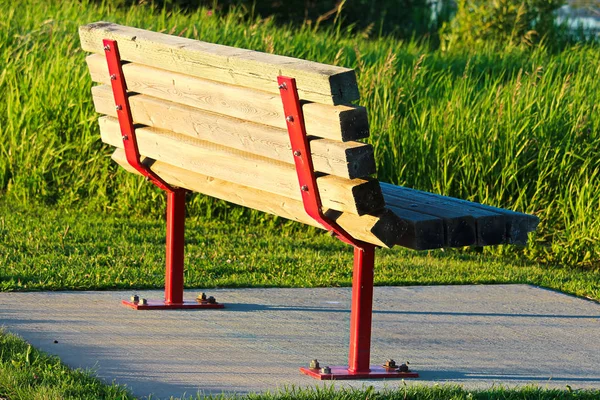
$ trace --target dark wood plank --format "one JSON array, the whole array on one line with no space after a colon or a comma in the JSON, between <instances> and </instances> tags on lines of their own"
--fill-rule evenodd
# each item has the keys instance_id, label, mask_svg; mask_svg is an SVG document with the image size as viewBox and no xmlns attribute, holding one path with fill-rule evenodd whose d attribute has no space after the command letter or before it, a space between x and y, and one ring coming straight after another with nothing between
<instances>
[{"instance_id":1,"label":"dark wood plank","mask_svg":"<svg viewBox=\"0 0 600 400\"><path fill-rule=\"evenodd\" d=\"M409 203L412 202L421 204L425 207L429 207L454 213L457 215L470 216L475 219L476 238L476 245L481 246L495 245L506 243L507 239L507 217L500 213L475 207L470 202L462 203L455 202L452 198L444 196L434 195L430 193L384 183L380 184L385 195L390 196L397 200Z\"/></svg>"},{"instance_id":2,"label":"dark wood plank","mask_svg":"<svg viewBox=\"0 0 600 400\"><path fill-rule=\"evenodd\" d=\"M529 232L535 231L540 219L536 216L519 212L460 199L407 188L402 189L419 193L430 198L440 198L449 204L455 204L473 209L496 213L503 215L505 219L506 229L506 238L504 243L523 245L527 245L528 236ZM386 183L381 183L382 189L385 187L389 188L398 186L391 185Z\"/></svg>"},{"instance_id":3,"label":"dark wood plank","mask_svg":"<svg viewBox=\"0 0 600 400\"><path fill-rule=\"evenodd\" d=\"M397 230L401 234L395 239L395 244L415 250L425 250L436 249L446 247L444 228L444 224L442 219L434 216L419 213L414 211L388 206L387 208L393 212L398 218L400 222Z\"/></svg>"},{"instance_id":4,"label":"dark wood plank","mask_svg":"<svg viewBox=\"0 0 600 400\"><path fill-rule=\"evenodd\" d=\"M448 247L461 247L477 244L476 224L475 218L467 214L447 209L441 206L430 204L404 196L389 195L389 189L384 194L384 198L387 206L391 206L420 213L434 216L442 219L444 223L445 245Z\"/></svg>"}]
</instances>

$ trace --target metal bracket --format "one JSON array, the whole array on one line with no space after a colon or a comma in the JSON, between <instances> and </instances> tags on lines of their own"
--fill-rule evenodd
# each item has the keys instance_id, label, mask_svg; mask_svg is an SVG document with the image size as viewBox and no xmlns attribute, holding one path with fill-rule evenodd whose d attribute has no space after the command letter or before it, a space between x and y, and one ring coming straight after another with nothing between
<instances>
[{"instance_id":1,"label":"metal bracket","mask_svg":"<svg viewBox=\"0 0 600 400\"><path fill-rule=\"evenodd\" d=\"M165 300L153 300L141 302L122 300L123 305L139 310L158 309L223 308L222 304L217 303L193 302L187 302L183 300L184 283L184 258L185 200L186 190L174 187L170 185L148 167L142 163L137 141L127 90L127 86L123 72L117 42L109 39L104 39L103 42L117 114L127 160L129 164L155 185L167 192L167 224L166 247Z\"/></svg>"},{"instance_id":2,"label":"metal bracket","mask_svg":"<svg viewBox=\"0 0 600 400\"><path fill-rule=\"evenodd\" d=\"M290 77L278 76L278 82L294 160L304 207L307 213L340 240L354 247L354 260L350 333L349 365L345 367L307 368L300 368L302 373L320 380L380 378L401 378L418 377L418 373L404 372L379 366L370 366L370 351L372 312L374 259L376 246L356 239L336 223L324 215L315 172L313 166L311 153L295 79Z\"/></svg>"}]
</instances>

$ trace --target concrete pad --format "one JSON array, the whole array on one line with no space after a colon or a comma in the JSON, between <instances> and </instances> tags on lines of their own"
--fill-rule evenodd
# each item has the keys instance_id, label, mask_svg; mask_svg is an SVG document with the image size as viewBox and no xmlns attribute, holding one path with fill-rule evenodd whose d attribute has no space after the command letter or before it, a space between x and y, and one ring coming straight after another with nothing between
<instances>
[{"instance_id":1,"label":"concrete pad","mask_svg":"<svg viewBox=\"0 0 600 400\"><path fill-rule=\"evenodd\" d=\"M315 289L231 289L206 291L228 306L222 310L194 310L136 311L120 306L120 299L129 298L130 292L56 292L0 293L0 325L24 338L39 349L58 356L71 367L94 368L102 379L128 385L139 397L153 394L161 398L194 394L261 392L291 385L304 387L324 384L298 373L298 368L316 357L325 365L346 365L348 352L350 288L319 288ZM475 286L375 287L372 351L372 362L379 364L390 358L400 361L409 360L412 368L421 374L421 378L406 382L431 383L457 383L469 388L485 388L498 383L507 386L537 384L547 387L600 388L600 304L528 285ZM339 387L372 385L377 388L402 386L401 381L343 381L335 384ZM144 298L162 298L162 291L141 291ZM188 291L190 299L198 292Z\"/></svg>"}]
</instances>

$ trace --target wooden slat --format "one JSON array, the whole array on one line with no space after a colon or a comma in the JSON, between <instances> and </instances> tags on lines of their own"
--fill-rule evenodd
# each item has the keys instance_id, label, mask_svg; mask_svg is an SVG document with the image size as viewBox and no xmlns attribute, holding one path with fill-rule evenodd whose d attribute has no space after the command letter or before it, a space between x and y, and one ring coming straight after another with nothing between
<instances>
[{"instance_id":1,"label":"wooden slat","mask_svg":"<svg viewBox=\"0 0 600 400\"><path fill-rule=\"evenodd\" d=\"M172 166L163 162L146 159L145 163L156 173L170 184L231 202L243 206L272 214L320 228L324 228L305 212L302 202L285 197L203 175ZM384 247L390 247L394 245L396 239L400 234L399 230L400 224L397 217L387 209L375 215L357 215L330 210L325 210L325 214L336 221L342 228L360 240ZM138 174L127 162L124 151L120 149L116 149L112 157L114 161L130 172Z\"/></svg>"},{"instance_id":2,"label":"wooden slat","mask_svg":"<svg viewBox=\"0 0 600 400\"><path fill-rule=\"evenodd\" d=\"M415 202L423 212L430 212L434 215L451 214L457 217L474 217L476 234L476 245L481 246L495 245L499 244L506 243L506 220L505 216L496 212L481 209L466 205L453 202L448 197L442 196L432 196L424 192L385 183L382 183L382 189L387 204L403 204L407 207L414 207Z\"/></svg>"},{"instance_id":3,"label":"wooden slat","mask_svg":"<svg viewBox=\"0 0 600 400\"><path fill-rule=\"evenodd\" d=\"M461 247L476 244L477 240L475 219L471 216L441 207L433 205L426 204L422 202L404 198L400 198L389 195L389 192L385 192L384 197L387 206L416 212L437 217L443 220L444 226L444 241L447 247Z\"/></svg>"},{"instance_id":4,"label":"wooden slat","mask_svg":"<svg viewBox=\"0 0 600 400\"><path fill-rule=\"evenodd\" d=\"M395 244L416 250L426 250L447 247L444 231L444 221L440 218L433 216L399 208L393 206L385 205L390 210L398 217L401 222L401 233L396 239Z\"/></svg>"},{"instance_id":5,"label":"wooden slat","mask_svg":"<svg viewBox=\"0 0 600 400\"><path fill-rule=\"evenodd\" d=\"M225 83L278 93L277 76L282 75L292 77L297 80L300 97L306 100L327 104L346 104L359 98L355 74L353 70L309 61L209 43L105 22L98 22L79 27L79 31L82 48L86 51L104 54L102 39L117 40L122 59L167 70Z\"/></svg>"},{"instance_id":6,"label":"wooden slat","mask_svg":"<svg viewBox=\"0 0 600 400\"><path fill-rule=\"evenodd\" d=\"M135 63L123 64L123 71L129 90L135 92L216 113L278 128L287 129L280 96L269 92L231 85L158 69ZM303 102L302 108L305 119L307 135L341 141L351 141L369 137L369 128L366 108L359 106L331 105L309 102ZM93 54L86 58L92 80L99 83L110 84L108 70L105 55Z\"/></svg>"},{"instance_id":7,"label":"wooden slat","mask_svg":"<svg viewBox=\"0 0 600 400\"><path fill-rule=\"evenodd\" d=\"M142 155L191 171L298 200L302 200L295 168L291 165L195 139L168 131L145 127L136 129L139 150ZM330 175L318 177L317 182L324 207L360 215L379 211L385 207L378 180L372 179L346 179ZM117 120L111 117L101 117L99 121L102 140L106 143L119 148L123 147L119 124Z\"/></svg>"},{"instance_id":8,"label":"wooden slat","mask_svg":"<svg viewBox=\"0 0 600 400\"><path fill-rule=\"evenodd\" d=\"M186 135L191 137L284 162L294 165L289 136L287 130L270 127L212 113L143 95L131 95L129 99L134 122ZM314 139L310 143L315 170L325 173L351 179L368 176L376 172L376 168L372 145L355 142L344 143L327 139ZM117 116L112 89L108 86L96 86L92 90L96 111L113 117Z\"/></svg>"},{"instance_id":9,"label":"wooden slat","mask_svg":"<svg viewBox=\"0 0 600 400\"><path fill-rule=\"evenodd\" d=\"M500 243L506 243L523 245L527 244L528 234L536 229L539 222L539 218L533 215L521 213L510 210L481 204L460 199L431 193L408 188L401 187L402 193L413 193L423 199L441 204L452 209L462 209L479 218L485 216L498 214L503 217L505 226L505 239ZM381 183L383 191L388 193L397 191L399 187L385 183ZM496 218L492 224L487 227L494 230L496 226L500 232L500 219ZM485 238L480 245L497 244L497 239L486 242Z\"/></svg>"}]
</instances>

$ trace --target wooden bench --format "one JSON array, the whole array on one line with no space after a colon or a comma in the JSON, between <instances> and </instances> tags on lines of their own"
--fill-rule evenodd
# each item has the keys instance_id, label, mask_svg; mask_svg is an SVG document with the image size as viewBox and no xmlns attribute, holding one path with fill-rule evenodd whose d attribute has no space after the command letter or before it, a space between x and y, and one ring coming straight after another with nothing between
<instances>
[{"instance_id":1,"label":"wooden bench","mask_svg":"<svg viewBox=\"0 0 600 400\"><path fill-rule=\"evenodd\" d=\"M183 298L183 262L185 203L185 190L191 190L241 205L328 230L355 248L352 301L349 366L321 368L315 363L301 371L318 379L343 379L373 377L412 377L417 375L398 365L370 366L370 345L374 256L376 247L402 246L417 250L469 246L484 246L508 243L525 244L529 233L536 228L539 219L529 215L380 182L374 178L376 167L372 146L358 141L370 136L366 109L352 104L359 96L355 73L350 69L297 59L207 43L104 22L98 22L80 27L82 49L91 53L87 61L92 80L99 84L91 90L96 111L105 115L99 118L102 141L116 148L112 159L129 171L141 174L167 192L167 269L165 281L165 299L157 302L134 298L123 303L137 309L168 308L216 308L224 306L210 298L187 303Z\"/></svg>"}]
</instances>

